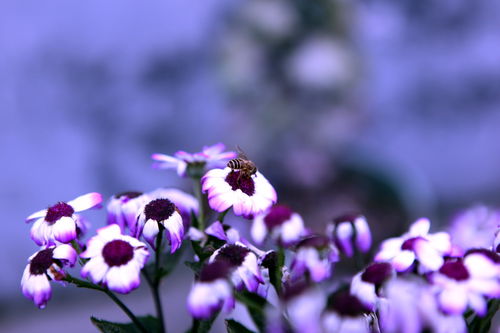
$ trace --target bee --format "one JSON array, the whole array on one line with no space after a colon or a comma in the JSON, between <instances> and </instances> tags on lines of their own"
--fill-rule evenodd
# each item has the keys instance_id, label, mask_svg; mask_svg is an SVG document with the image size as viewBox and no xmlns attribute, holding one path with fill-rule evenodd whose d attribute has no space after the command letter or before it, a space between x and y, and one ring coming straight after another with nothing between
<instances>
[{"instance_id":1,"label":"bee","mask_svg":"<svg viewBox=\"0 0 500 333\"><path fill-rule=\"evenodd\" d=\"M256 174L257 170L255 163L248 159L244 152L243 152L239 146L237 148L238 153L238 157L227 162L227 166L233 170L238 170L239 174L238 181L242 177L250 177L255 174Z\"/></svg>"}]
</instances>

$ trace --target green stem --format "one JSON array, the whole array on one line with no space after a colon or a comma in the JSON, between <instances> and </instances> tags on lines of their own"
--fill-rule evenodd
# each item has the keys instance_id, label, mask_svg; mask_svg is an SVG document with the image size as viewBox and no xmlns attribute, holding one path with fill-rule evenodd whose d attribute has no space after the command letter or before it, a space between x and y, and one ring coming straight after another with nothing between
<instances>
[{"instance_id":1,"label":"green stem","mask_svg":"<svg viewBox=\"0 0 500 333\"><path fill-rule=\"evenodd\" d=\"M82 250L80 246L76 240L72 240L71 243L72 246L76 251L78 255L78 260L81 266L82 266L89 260L87 259L81 258L80 255L82 252Z\"/></svg>"},{"instance_id":2,"label":"green stem","mask_svg":"<svg viewBox=\"0 0 500 333\"><path fill-rule=\"evenodd\" d=\"M204 200L204 196L202 192L201 182L201 178L195 177L191 178L193 179L194 192L199 204L199 205L198 224L199 222L198 228L200 231L204 231L205 227L205 210L204 208L205 204Z\"/></svg>"},{"instance_id":3,"label":"green stem","mask_svg":"<svg viewBox=\"0 0 500 333\"><path fill-rule=\"evenodd\" d=\"M217 220L221 222L222 224L224 220L224 219L228 212L229 212L230 208L229 208L224 211L220 213L219 214L217 218Z\"/></svg>"},{"instance_id":4,"label":"green stem","mask_svg":"<svg viewBox=\"0 0 500 333\"><path fill-rule=\"evenodd\" d=\"M154 302L157 315L159 322L159 326L160 332L166 332L164 315L163 314L163 310L161 300L159 293L160 279L161 281L160 274L160 267L162 247L163 230L161 230L156 239L155 260L155 267L154 280L152 281L147 277L147 280L152 292Z\"/></svg>"},{"instance_id":5,"label":"green stem","mask_svg":"<svg viewBox=\"0 0 500 333\"><path fill-rule=\"evenodd\" d=\"M103 292L109 296L124 312L132 321L139 330L144 333L148 332L147 330L138 319L124 303L115 295L111 291L107 289L86 281L75 278L68 274L67 274L64 280L70 283L74 283L77 287L96 290Z\"/></svg>"}]
</instances>

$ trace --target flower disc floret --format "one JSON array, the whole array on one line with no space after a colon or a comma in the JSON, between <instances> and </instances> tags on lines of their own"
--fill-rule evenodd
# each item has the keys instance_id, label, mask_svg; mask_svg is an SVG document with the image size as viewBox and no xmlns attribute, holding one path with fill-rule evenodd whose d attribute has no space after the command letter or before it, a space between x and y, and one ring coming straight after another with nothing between
<instances>
[{"instance_id":1,"label":"flower disc floret","mask_svg":"<svg viewBox=\"0 0 500 333\"><path fill-rule=\"evenodd\" d=\"M147 204L144 209L144 213L147 220L151 219L160 222L169 218L174 212L176 208L174 204L170 200L166 199L156 199Z\"/></svg>"},{"instance_id":2,"label":"flower disc floret","mask_svg":"<svg viewBox=\"0 0 500 333\"><path fill-rule=\"evenodd\" d=\"M102 251L102 255L106 263L111 267L116 266L120 266L125 264L129 262L133 257L134 253L134 249L130 244L125 241L117 239L112 241L108 243L104 246Z\"/></svg>"},{"instance_id":3,"label":"flower disc floret","mask_svg":"<svg viewBox=\"0 0 500 333\"><path fill-rule=\"evenodd\" d=\"M47 213L44 220L50 223L54 223L62 217L71 217L75 211L74 210L71 206L64 202L60 202L48 208Z\"/></svg>"}]
</instances>

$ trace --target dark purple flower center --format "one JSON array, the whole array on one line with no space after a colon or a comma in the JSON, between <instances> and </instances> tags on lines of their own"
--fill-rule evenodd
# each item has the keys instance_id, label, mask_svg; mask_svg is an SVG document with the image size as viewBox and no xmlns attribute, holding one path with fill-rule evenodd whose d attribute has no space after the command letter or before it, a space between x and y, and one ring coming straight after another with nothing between
<instances>
[{"instance_id":1,"label":"dark purple flower center","mask_svg":"<svg viewBox=\"0 0 500 333\"><path fill-rule=\"evenodd\" d=\"M456 260L458 261L449 261L443 264L439 271L441 274L445 275L450 278L458 281L467 280L470 276L468 271L461 260Z\"/></svg>"},{"instance_id":2,"label":"dark purple flower center","mask_svg":"<svg viewBox=\"0 0 500 333\"><path fill-rule=\"evenodd\" d=\"M64 202L58 202L58 203L48 208L45 218L45 222L46 221L50 223L54 223L62 217L70 217L74 214L74 210L71 206Z\"/></svg>"},{"instance_id":3,"label":"dark purple flower center","mask_svg":"<svg viewBox=\"0 0 500 333\"><path fill-rule=\"evenodd\" d=\"M232 171L226 176L225 180L231 187L233 191L240 189L244 193L251 196L255 193L255 184L251 176L243 175L245 174L240 174L240 171Z\"/></svg>"},{"instance_id":4,"label":"dark purple flower center","mask_svg":"<svg viewBox=\"0 0 500 333\"><path fill-rule=\"evenodd\" d=\"M320 235L315 235L306 238L302 240L297 244L297 248L304 247L313 247L319 249L326 248L329 244L329 240L327 237Z\"/></svg>"},{"instance_id":5,"label":"dark purple flower center","mask_svg":"<svg viewBox=\"0 0 500 333\"><path fill-rule=\"evenodd\" d=\"M115 195L115 198L118 199L123 197L128 199L132 199L140 196L144 193L141 192L133 191L129 191L127 192L123 192Z\"/></svg>"},{"instance_id":6,"label":"dark purple flower center","mask_svg":"<svg viewBox=\"0 0 500 333\"><path fill-rule=\"evenodd\" d=\"M486 257L492 261L496 263L500 263L500 255L499 255L496 253L487 249L481 248L472 248L474 249L470 249L465 253L464 257L468 256L467 255L476 253L484 255Z\"/></svg>"},{"instance_id":7,"label":"dark purple flower center","mask_svg":"<svg viewBox=\"0 0 500 333\"><path fill-rule=\"evenodd\" d=\"M49 268L53 263L53 249L45 249L40 251L39 251L31 261L30 264L30 274L33 275L37 275L44 274Z\"/></svg>"},{"instance_id":8,"label":"dark purple flower center","mask_svg":"<svg viewBox=\"0 0 500 333\"><path fill-rule=\"evenodd\" d=\"M296 297L301 295L303 293L308 289L309 285L307 282L303 281L298 281L291 284L285 284L284 287L284 291L282 295L282 296L285 301L288 301Z\"/></svg>"},{"instance_id":9,"label":"dark purple flower center","mask_svg":"<svg viewBox=\"0 0 500 333\"><path fill-rule=\"evenodd\" d=\"M218 254L215 259L226 262L229 266L235 267L240 266L243 262L246 256L250 251L249 249L239 245L231 244L232 245L227 245L221 248Z\"/></svg>"},{"instance_id":10,"label":"dark purple flower center","mask_svg":"<svg viewBox=\"0 0 500 333\"><path fill-rule=\"evenodd\" d=\"M415 243L419 240L425 240L425 239L419 236L419 237L410 238L404 241L404 242L401 247L402 250L408 250L413 251L414 249Z\"/></svg>"},{"instance_id":11,"label":"dark purple flower center","mask_svg":"<svg viewBox=\"0 0 500 333\"><path fill-rule=\"evenodd\" d=\"M273 229L273 228L282 224L286 221L290 219L292 214L292 210L285 206L281 205L276 205L271 208L271 209L269 213L265 216L264 221L266 225L269 229Z\"/></svg>"},{"instance_id":12,"label":"dark purple flower center","mask_svg":"<svg viewBox=\"0 0 500 333\"><path fill-rule=\"evenodd\" d=\"M356 317L370 312L370 309L365 306L358 298L350 294L348 290L344 290L334 294L329 297L327 307L341 315L341 316Z\"/></svg>"},{"instance_id":13,"label":"dark purple flower center","mask_svg":"<svg viewBox=\"0 0 500 333\"><path fill-rule=\"evenodd\" d=\"M381 285L384 281L390 277L392 272L392 268L391 264L387 263L374 263L366 268L364 272L362 273L361 278L363 281L371 283L375 285Z\"/></svg>"},{"instance_id":14,"label":"dark purple flower center","mask_svg":"<svg viewBox=\"0 0 500 333\"><path fill-rule=\"evenodd\" d=\"M145 206L144 211L146 220L151 219L160 222L168 219L175 211L176 207L170 200L166 199L157 199L150 202Z\"/></svg>"},{"instance_id":15,"label":"dark purple flower center","mask_svg":"<svg viewBox=\"0 0 500 333\"><path fill-rule=\"evenodd\" d=\"M500 251L500 243L499 243L496 248L495 250L498 254Z\"/></svg>"},{"instance_id":16,"label":"dark purple flower center","mask_svg":"<svg viewBox=\"0 0 500 333\"><path fill-rule=\"evenodd\" d=\"M333 220L335 224L339 224L343 222L347 222L354 223L354 222L359 215L357 214L345 214L343 215L338 217Z\"/></svg>"},{"instance_id":17,"label":"dark purple flower center","mask_svg":"<svg viewBox=\"0 0 500 333\"><path fill-rule=\"evenodd\" d=\"M116 266L120 266L125 264L132 260L134 253L134 249L128 242L121 240L114 240L107 243L102 250L102 255L106 263L111 267Z\"/></svg>"},{"instance_id":18,"label":"dark purple flower center","mask_svg":"<svg viewBox=\"0 0 500 333\"><path fill-rule=\"evenodd\" d=\"M209 282L214 281L221 278L225 278L229 272L229 268L228 264L224 261L213 261L215 262L205 265L201 271L199 279L202 282Z\"/></svg>"}]
</instances>

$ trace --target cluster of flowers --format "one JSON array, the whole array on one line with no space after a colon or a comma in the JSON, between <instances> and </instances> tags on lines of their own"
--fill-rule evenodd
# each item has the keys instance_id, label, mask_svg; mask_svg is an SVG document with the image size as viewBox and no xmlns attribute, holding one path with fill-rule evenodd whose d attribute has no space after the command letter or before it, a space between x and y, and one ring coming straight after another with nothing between
<instances>
[{"instance_id":1,"label":"cluster of flowers","mask_svg":"<svg viewBox=\"0 0 500 333\"><path fill-rule=\"evenodd\" d=\"M225 152L223 144L203 148L201 153L178 152L173 156L154 153L155 167L164 169L175 168L180 176L192 178L199 191L195 197L174 188L160 188L147 193L129 192L116 195L107 202L108 223L84 244L81 240L88 228L88 223L77 212L101 206L101 194L90 193L67 202L60 202L27 218L28 222L34 221L30 236L41 249L30 258L21 281L23 293L42 309L51 297L50 280L82 286L84 282L71 276L66 268L75 265L79 256L81 276L94 286L108 292L128 293L139 286L141 271L157 293L161 275L148 276L145 267L151 252L155 253L155 268L161 270L160 256L171 256L189 242L194 250L194 261L188 263L195 273L195 280L187 299L187 307L195 321L211 322L222 310L229 314L238 300L248 306L258 331L275 332L420 332L424 330L439 332L466 332L469 324L486 317L500 297L500 231L491 232L492 243L480 248L463 249L453 244L450 235L445 232L430 233L430 220L422 218L413 223L406 234L383 241L372 262L352 277L334 277L332 271L337 262L366 256L372 245L370 229L365 217L359 214L341 216L328 223L323 233L316 233L306 228L300 215L285 205L278 204L275 189L259 171L251 174L227 166L228 161L238 156L233 152ZM253 220L250 230L250 241L234 228L224 223L225 215L232 209L234 215ZM170 254L163 252L163 236L168 240ZM161 303L157 303L158 317L163 318ZM244 301L253 296L252 308ZM254 316L256 312L262 312L264 319ZM214 222L205 227L209 218Z\"/></svg>"}]
</instances>

